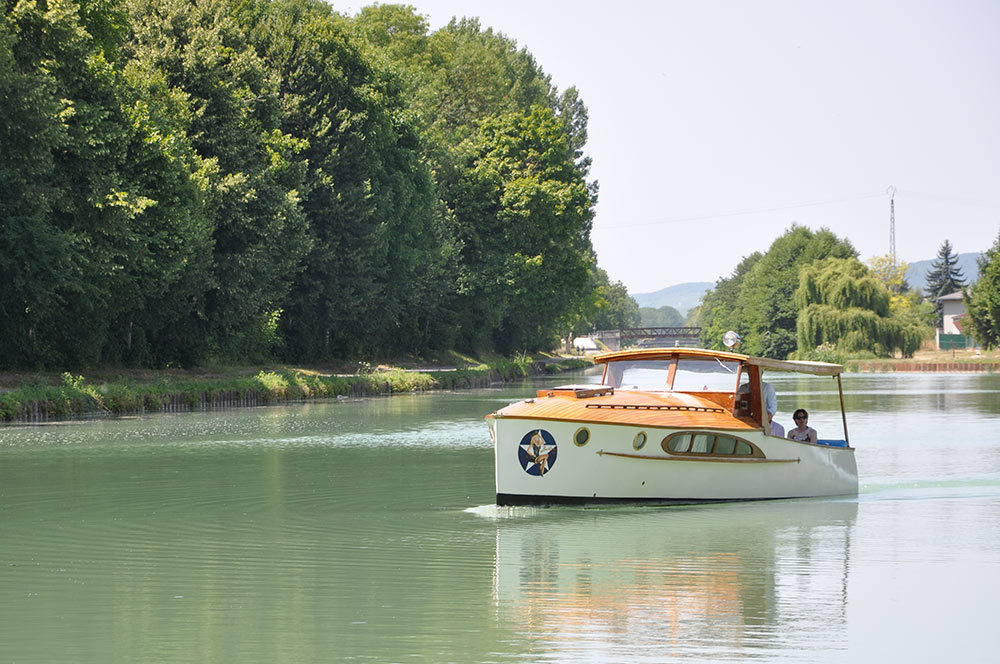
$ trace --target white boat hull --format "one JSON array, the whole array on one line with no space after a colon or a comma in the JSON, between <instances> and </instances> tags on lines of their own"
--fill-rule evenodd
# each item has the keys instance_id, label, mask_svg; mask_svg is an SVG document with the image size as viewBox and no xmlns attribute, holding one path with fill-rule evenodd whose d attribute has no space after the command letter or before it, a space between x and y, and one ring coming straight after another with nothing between
<instances>
[{"instance_id":1,"label":"white boat hull","mask_svg":"<svg viewBox=\"0 0 1000 664\"><path fill-rule=\"evenodd\" d=\"M497 417L491 423L495 444L495 466L497 501L500 505L573 503L654 502L667 504L772 499L856 494L859 486L854 448L812 444L764 435L762 431L739 432L738 436L758 446L766 458L734 458L678 456L663 451L659 441L680 429L614 424L587 423L591 436L584 446L574 444L574 434L581 426L580 422ZM526 435L543 430L551 441L544 469L537 464L527 464L521 450ZM640 449L634 449L633 440L644 430L648 442ZM717 429L709 432L732 435L732 431Z\"/></svg>"}]
</instances>

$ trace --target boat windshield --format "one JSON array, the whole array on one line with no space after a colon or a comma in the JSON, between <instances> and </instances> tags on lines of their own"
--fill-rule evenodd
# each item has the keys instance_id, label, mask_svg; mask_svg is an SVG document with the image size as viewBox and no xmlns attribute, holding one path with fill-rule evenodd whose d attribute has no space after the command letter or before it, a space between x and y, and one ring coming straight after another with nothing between
<instances>
[{"instance_id":1,"label":"boat windshield","mask_svg":"<svg viewBox=\"0 0 1000 664\"><path fill-rule=\"evenodd\" d=\"M668 382L672 360L658 360L618 361L608 362L604 380L604 384L620 389L634 389L650 391L715 392L735 392L737 387L738 362L714 358L677 359L672 386Z\"/></svg>"}]
</instances>

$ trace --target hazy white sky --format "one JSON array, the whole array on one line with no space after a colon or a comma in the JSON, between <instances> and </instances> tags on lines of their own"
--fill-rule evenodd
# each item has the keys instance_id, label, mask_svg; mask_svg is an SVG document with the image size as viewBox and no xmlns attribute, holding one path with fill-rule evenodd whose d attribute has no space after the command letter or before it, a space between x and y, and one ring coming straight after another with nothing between
<instances>
[{"instance_id":1,"label":"hazy white sky","mask_svg":"<svg viewBox=\"0 0 1000 664\"><path fill-rule=\"evenodd\" d=\"M669 0L661 2L570 0L415 0L411 3L435 31L455 16L473 16L527 48L560 90L575 84L590 112L588 153L601 190L592 237L600 265L635 294L685 282L714 280L730 275L743 256L766 248L794 222L816 230L823 226L852 242L863 260L890 252L889 187L895 185L895 234L897 259L912 262L935 257L942 241L949 238L957 253L987 250L1000 234L1000 0L763 0ZM335 3L336 10L352 14L369 2Z\"/></svg>"}]
</instances>

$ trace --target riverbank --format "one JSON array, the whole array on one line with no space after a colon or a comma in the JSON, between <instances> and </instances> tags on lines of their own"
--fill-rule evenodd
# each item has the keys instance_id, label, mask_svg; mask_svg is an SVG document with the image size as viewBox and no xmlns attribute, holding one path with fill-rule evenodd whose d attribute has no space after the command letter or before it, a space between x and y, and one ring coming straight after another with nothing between
<instances>
[{"instance_id":1,"label":"riverbank","mask_svg":"<svg viewBox=\"0 0 1000 664\"><path fill-rule=\"evenodd\" d=\"M1000 373L1000 350L928 350L916 351L913 358L902 358L850 360L845 363L845 369L852 373L882 373L905 372L940 373Z\"/></svg>"},{"instance_id":2,"label":"riverbank","mask_svg":"<svg viewBox=\"0 0 1000 664\"><path fill-rule=\"evenodd\" d=\"M189 370L105 370L79 374L0 374L0 422L38 422L80 417L95 417L256 406L305 400L362 397L422 391L477 388L545 373L549 374L591 366L592 359L542 354L505 358L497 356L479 359L452 353L428 358L398 358L382 364L346 363L322 367L217 367ZM923 372L928 373L1000 373L1000 351L951 351L921 350L912 358L848 360L846 370L853 373Z\"/></svg>"},{"instance_id":3,"label":"riverbank","mask_svg":"<svg viewBox=\"0 0 1000 664\"><path fill-rule=\"evenodd\" d=\"M471 358L451 355L428 360L408 358L388 364L347 364L318 368L289 367L243 368L218 368L190 370L95 372L89 375L60 374L2 374L0 381L0 422L38 422L80 417L116 416L235 407L248 407L305 400L360 397L422 391L484 387L533 375L550 374L592 366L590 359L540 355L510 358L494 357L481 361Z\"/></svg>"}]
</instances>

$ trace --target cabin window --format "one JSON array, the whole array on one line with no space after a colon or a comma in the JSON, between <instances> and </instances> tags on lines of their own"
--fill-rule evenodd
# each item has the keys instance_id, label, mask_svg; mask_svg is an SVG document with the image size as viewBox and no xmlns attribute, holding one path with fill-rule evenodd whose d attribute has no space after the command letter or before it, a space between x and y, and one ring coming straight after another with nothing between
<instances>
[{"instance_id":1,"label":"cabin window","mask_svg":"<svg viewBox=\"0 0 1000 664\"><path fill-rule=\"evenodd\" d=\"M672 387L673 391L693 392L712 391L733 393L737 386L737 380L739 364L734 361L712 358L708 359L680 359L677 363Z\"/></svg>"},{"instance_id":2,"label":"cabin window","mask_svg":"<svg viewBox=\"0 0 1000 664\"><path fill-rule=\"evenodd\" d=\"M709 454L712 452L715 438L715 435L711 434L695 434L692 438L691 453L696 454Z\"/></svg>"},{"instance_id":3,"label":"cabin window","mask_svg":"<svg viewBox=\"0 0 1000 664\"><path fill-rule=\"evenodd\" d=\"M584 446L589 442L590 438L590 432L586 427L582 427L575 432L573 440L576 446Z\"/></svg>"},{"instance_id":4,"label":"cabin window","mask_svg":"<svg viewBox=\"0 0 1000 664\"><path fill-rule=\"evenodd\" d=\"M634 361L615 361L607 364L603 384L619 389L637 389L655 391L665 391L670 364L670 360L638 360Z\"/></svg>"},{"instance_id":5,"label":"cabin window","mask_svg":"<svg viewBox=\"0 0 1000 664\"><path fill-rule=\"evenodd\" d=\"M730 436L711 433L693 432L679 432L666 437L661 442L662 449L669 454L683 456L742 457L765 458L764 454L752 443Z\"/></svg>"},{"instance_id":6,"label":"cabin window","mask_svg":"<svg viewBox=\"0 0 1000 664\"><path fill-rule=\"evenodd\" d=\"M647 439L647 434L644 432L640 432L636 434L633 440L633 447L637 450L641 450L645 446Z\"/></svg>"},{"instance_id":7,"label":"cabin window","mask_svg":"<svg viewBox=\"0 0 1000 664\"><path fill-rule=\"evenodd\" d=\"M685 392L719 392L732 394L736 390L740 364L736 361L709 357L700 358L616 360L607 363L603 378L603 385L625 390L634 389L652 391L671 390Z\"/></svg>"},{"instance_id":8,"label":"cabin window","mask_svg":"<svg viewBox=\"0 0 1000 664\"><path fill-rule=\"evenodd\" d=\"M716 440L714 451L715 454L726 455L731 455L735 454L736 440L730 437L724 436L719 436Z\"/></svg>"},{"instance_id":9,"label":"cabin window","mask_svg":"<svg viewBox=\"0 0 1000 664\"><path fill-rule=\"evenodd\" d=\"M665 451L677 453L685 453L689 451L690 443L690 434L682 434L680 435L675 435L664 439L661 444Z\"/></svg>"}]
</instances>

